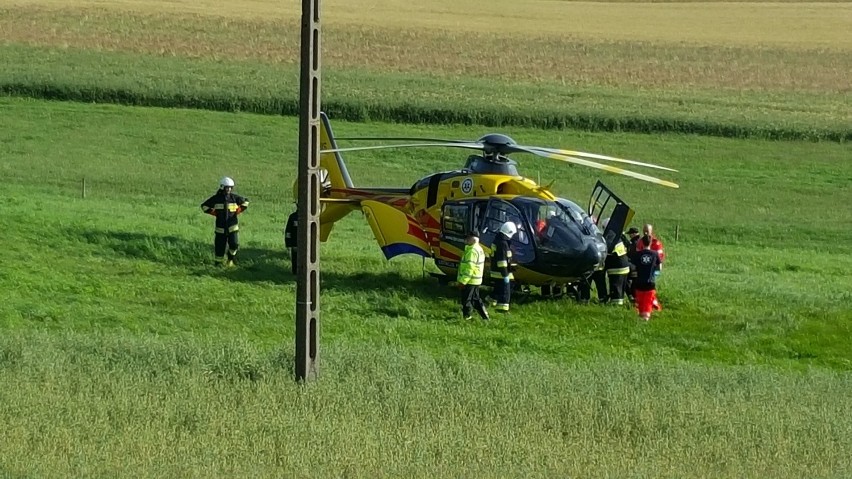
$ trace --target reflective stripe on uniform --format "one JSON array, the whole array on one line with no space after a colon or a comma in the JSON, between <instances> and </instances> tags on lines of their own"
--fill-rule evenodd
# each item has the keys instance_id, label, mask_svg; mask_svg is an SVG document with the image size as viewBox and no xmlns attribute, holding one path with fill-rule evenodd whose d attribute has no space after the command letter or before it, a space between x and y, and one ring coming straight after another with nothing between
<instances>
[{"instance_id":1,"label":"reflective stripe on uniform","mask_svg":"<svg viewBox=\"0 0 852 479\"><path fill-rule=\"evenodd\" d=\"M607 272L608 275L627 275L630 271L629 265L628 267L616 268L608 269Z\"/></svg>"},{"instance_id":2,"label":"reflective stripe on uniform","mask_svg":"<svg viewBox=\"0 0 852 479\"><path fill-rule=\"evenodd\" d=\"M508 267L508 261L502 260L500 261L498 261L497 264L498 267Z\"/></svg>"},{"instance_id":3,"label":"reflective stripe on uniform","mask_svg":"<svg viewBox=\"0 0 852 479\"><path fill-rule=\"evenodd\" d=\"M492 278L498 279L502 279L503 277L502 273L498 271L491 271L490 276ZM509 272L508 276L512 281L514 278L513 273Z\"/></svg>"}]
</instances>

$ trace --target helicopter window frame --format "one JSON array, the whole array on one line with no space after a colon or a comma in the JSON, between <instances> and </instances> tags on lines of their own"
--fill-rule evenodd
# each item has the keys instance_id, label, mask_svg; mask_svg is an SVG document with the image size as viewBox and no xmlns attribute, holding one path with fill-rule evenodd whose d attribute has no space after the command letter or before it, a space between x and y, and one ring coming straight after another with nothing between
<instances>
[{"instance_id":1,"label":"helicopter window frame","mask_svg":"<svg viewBox=\"0 0 852 479\"><path fill-rule=\"evenodd\" d=\"M441 227L443 236L448 237L454 237L463 240L469 230L470 218L470 204L445 204L443 209L442 218L442 223Z\"/></svg>"},{"instance_id":2,"label":"helicopter window frame","mask_svg":"<svg viewBox=\"0 0 852 479\"><path fill-rule=\"evenodd\" d=\"M492 198L487 202L478 206L474 218L476 218L478 224L482 225L482 234L492 233L496 235L500 228L505 222L510 221L517 226L518 232L515 237L514 241L523 245L528 245L530 241L530 237L526 232L526 227L523 220L523 215L520 209L515 205L502 199L496 198ZM502 213L501 217L492 216L492 211L498 211ZM493 243L493 239L488 243Z\"/></svg>"},{"instance_id":3,"label":"helicopter window frame","mask_svg":"<svg viewBox=\"0 0 852 479\"><path fill-rule=\"evenodd\" d=\"M599 232L597 226L589 215L577 204L572 201L562 198L557 198L556 203L560 208L564 210L571 219L582 228L584 233L589 234L593 234L593 232Z\"/></svg>"}]
</instances>

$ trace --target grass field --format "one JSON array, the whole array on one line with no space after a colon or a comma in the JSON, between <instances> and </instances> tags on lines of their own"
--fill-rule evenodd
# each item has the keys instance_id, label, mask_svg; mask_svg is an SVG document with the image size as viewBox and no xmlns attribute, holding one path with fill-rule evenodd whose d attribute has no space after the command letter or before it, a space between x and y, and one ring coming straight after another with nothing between
<instances>
[{"instance_id":1,"label":"grass field","mask_svg":"<svg viewBox=\"0 0 852 479\"><path fill-rule=\"evenodd\" d=\"M336 477L463 475L490 477L575 475L740 476L768 470L776 477L844 477L852 466L843 451L852 438L852 422L842 412L850 407L850 257L848 201L849 146L835 143L760 142L671 135L597 134L517 129L511 132L518 141L624 154L678 168L682 190L669 191L612 177L603 178L660 229L671 257L661 290L667 308L649 324L640 324L628 309L578 306L567 300L520 302L511 315L489 324L460 322L454 292L421 277L419 260L385 262L359 217L345 219L322 250L322 377L318 385L302 390L291 382L294 287L281 246L281 227L289 208L297 123L291 118L6 99L0 102L0 141L7 195L22 206L11 220L2 276L11 287L1 308L0 374L4 384L0 422L8 437L0 449L0 466L9 472L61 477L69 475L280 475ZM210 225L197 207L228 163L252 206L244 218L242 266L224 273L210 266ZM423 173L457 166L459 159L449 153L424 153L423 158L380 156L348 158L354 180L364 184L408 184ZM596 176L591 172L537 161L521 163L527 175L555 180L555 189L581 201ZM483 132L477 127L414 127L336 122L336 133L474 137ZM304 446L324 453L305 456ZM372 175L381 160L382 179Z\"/></svg>"},{"instance_id":2,"label":"grass field","mask_svg":"<svg viewBox=\"0 0 852 479\"><path fill-rule=\"evenodd\" d=\"M83 100L89 104L0 97L0 170L8 203L0 218L4 233L0 318L0 477L780 477L849 477L852 473L852 354L847 344L852 330L852 165L850 91L852 13L847 2L491 2L431 0L417 5L399 1L323 1L325 99L336 134L477 138L498 128L523 144L561 147L628 157L677 168L675 191L609 175L600 177L638 211L636 222L654 222L670 256L660 287L665 309L646 325L628 308L583 307L565 299L518 298L511 314L487 324L460 321L455 292L425 276L420 259L384 260L360 214L344 219L322 247L321 378L308 386L292 382L294 282L282 245L282 225L291 208L298 122L289 116L90 104L102 102L292 113L297 85L298 5L273 1L9 0L0 3L0 91L17 96ZM212 223L197 207L225 173L237 178L237 191L249 197L238 268L223 271L212 268ZM433 150L402 155L394 152L346 156L355 184L404 187L428 173L461 166L457 153ZM583 205L598 175L589 170L521 156L521 172ZM341 117L418 121L420 125L341 121ZM836 141L765 141L745 138L831 139ZM646 132L583 132L565 127Z\"/></svg>"}]
</instances>

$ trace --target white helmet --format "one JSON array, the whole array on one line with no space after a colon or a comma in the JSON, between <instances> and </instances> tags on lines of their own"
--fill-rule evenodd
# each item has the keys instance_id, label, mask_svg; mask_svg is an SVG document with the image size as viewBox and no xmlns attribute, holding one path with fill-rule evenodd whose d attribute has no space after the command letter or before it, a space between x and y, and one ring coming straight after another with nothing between
<instances>
[{"instance_id":1,"label":"white helmet","mask_svg":"<svg viewBox=\"0 0 852 479\"><path fill-rule=\"evenodd\" d=\"M505 222L500 226L499 232L505 235L511 239L517 232L517 226L512 222Z\"/></svg>"},{"instance_id":2,"label":"white helmet","mask_svg":"<svg viewBox=\"0 0 852 479\"><path fill-rule=\"evenodd\" d=\"M234 187L235 183L233 179L229 177L223 177L220 181L220 186L221 188L230 187Z\"/></svg>"}]
</instances>

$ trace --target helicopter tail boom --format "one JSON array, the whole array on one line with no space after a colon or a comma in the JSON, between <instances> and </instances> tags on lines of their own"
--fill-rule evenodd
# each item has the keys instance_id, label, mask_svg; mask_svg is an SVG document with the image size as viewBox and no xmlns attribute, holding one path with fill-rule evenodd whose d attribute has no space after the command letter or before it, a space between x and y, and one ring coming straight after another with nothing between
<instances>
[{"instance_id":1,"label":"helicopter tail boom","mask_svg":"<svg viewBox=\"0 0 852 479\"><path fill-rule=\"evenodd\" d=\"M423 229L414 218L400 210L382 202L371 200L364 200L362 204L362 209L378 243L388 261L399 254L414 254L426 257L431 257L430 249L427 236Z\"/></svg>"},{"instance_id":2,"label":"helicopter tail boom","mask_svg":"<svg viewBox=\"0 0 852 479\"><path fill-rule=\"evenodd\" d=\"M320 167L327 171L325 182L330 184L331 188L353 188L354 186L339 151L326 151L333 150L337 148L333 133L327 115L322 111L320 117L321 121L320 136Z\"/></svg>"}]
</instances>

